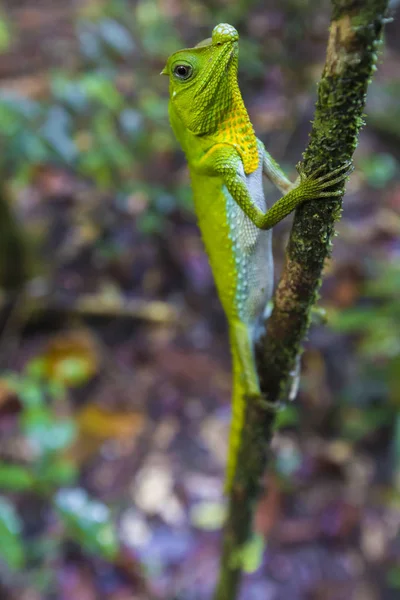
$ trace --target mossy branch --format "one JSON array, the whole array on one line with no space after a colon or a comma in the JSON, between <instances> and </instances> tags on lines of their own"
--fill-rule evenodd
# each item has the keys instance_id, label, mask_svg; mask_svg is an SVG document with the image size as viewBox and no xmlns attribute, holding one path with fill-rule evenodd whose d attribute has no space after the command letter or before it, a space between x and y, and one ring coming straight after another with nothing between
<instances>
[{"instance_id":1,"label":"mossy branch","mask_svg":"<svg viewBox=\"0 0 400 600\"><path fill-rule=\"evenodd\" d=\"M263 337L257 350L258 369L265 403L249 401L236 473L229 500L229 511L224 535L219 582L215 594L215 600L233 600L237 597L241 575L240 558L244 546L250 538L255 505L262 489L262 479L268 463L275 416L274 406L285 399L290 386L291 374L309 326L311 309L317 297L325 260L330 255L335 222L340 218L342 200L309 202L297 209L287 249L285 267L274 297L274 308L267 325L267 334ZM309 144L304 156L305 171L310 173L323 164L329 172L350 160L356 147L363 117L367 89L377 61L377 50L380 44L389 0L332 0L332 15L325 67L319 84L317 105Z\"/></svg>"}]
</instances>

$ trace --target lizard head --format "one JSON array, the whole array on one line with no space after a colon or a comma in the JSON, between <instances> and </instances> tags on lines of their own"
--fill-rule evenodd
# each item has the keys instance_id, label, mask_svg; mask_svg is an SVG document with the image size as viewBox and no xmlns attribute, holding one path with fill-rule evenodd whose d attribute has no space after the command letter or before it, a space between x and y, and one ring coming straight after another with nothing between
<instances>
[{"instance_id":1,"label":"lizard head","mask_svg":"<svg viewBox=\"0 0 400 600\"><path fill-rule=\"evenodd\" d=\"M186 128L197 135L213 133L230 107L235 93L240 93L237 82L238 52L238 43L239 35L235 28L228 24L219 24L213 29L212 37L201 42L195 47L178 51L170 56L162 73L168 75L170 79L170 100L173 107Z\"/></svg>"}]
</instances>

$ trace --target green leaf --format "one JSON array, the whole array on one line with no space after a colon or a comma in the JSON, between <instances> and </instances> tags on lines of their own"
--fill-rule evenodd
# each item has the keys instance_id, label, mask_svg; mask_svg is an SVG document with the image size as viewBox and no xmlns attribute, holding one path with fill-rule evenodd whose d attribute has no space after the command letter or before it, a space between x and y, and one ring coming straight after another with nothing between
<instances>
[{"instance_id":1,"label":"green leaf","mask_svg":"<svg viewBox=\"0 0 400 600\"><path fill-rule=\"evenodd\" d=\"M103 151L96 149L90 150L81 155L79 159L79 171L83 174L94 178L98 187L103 188L107 188L112 183L113 177L105 155Z\"/></svg>"},{"instance_id":2,"label":"green leaf","mask_svg":"<svg viewBox=\"0 0 400 600\"><path fill-rule=\"evenodd\" d=\"M135 12L137 28L141 33L141 43L145 49L147 54L151 56L159 55L164 57L174 52L177 48L182 47L182 42L178 37L168 21L162 15L156 3L151 0L139 0Z\"/></svg>"},{"instance_id":3,"label":"green leaf","mask_svg":"<svg viewBox=\"0 0 400 600\"><path fill-rule=\"evenodd\" d=\"M103 44L98 31L97 25L89 20L81 20L78 26L77 31L81 53L85 58L94 63L100 65L104 62L105 56L103 50Z\"/></svg>"},{"instance_id":4,"label":"green leaf","mask_svg":"<svg viewBox=\"0 0 400 600\"><path fill-rule=\"evenodd\" d=\"M383 188L390 180L394 178L398 169L398 164L394 156L388 153L377 153L361 161L360 165L364 172L370 185L376 188Z\"/></svg>"},{"instance_id":5,"label":"green leaf","mask_svg":"<svg viewBox=\"0 0 400 600\"><path fill-rule=\"evenodd\" d=\"M263 554L265 547L265 541L262 535L256 533L248 543L247 543L242 551L242 567L244 572L249 573L254 573L260 567L262 562Z\"/></svg>"},{"instance_id":6,"label":"green leaf","mask_svg":"<svg viewBox=\"0 0 400 600\"><path fill-rule=\"evenodd\" d=\"M153 121L164 123L168 117L168 103L166 99L157 95L153 90L144 89L141 94L139 105L143 115ZM155 131L153 135L157 135L159 132ZM169 133L166 134L169 140ZM162 135L166 135L163 132Z\"/></svg>"},{"instance_id":7,"label":"green leaf","mask_svg":"<svg viewBox=\"0 0 400 600\"><path fill-rule=\"evenodd\" d=\"M400 566L395 566L391 568L390 568L388 572L386 577L387 581L389 587L397 589L400 589Z\"/></svg>"},{"instance_id":8,"label":"green leaf","mask_svg":"<svg viewBox=\"0 0 400 600\"><path fill-rule=\"evenodd\" d=\"M60 459L58 460L53 460L48 464L44 465L40 470L39 477L40 483L56 487L60 487L72 485L76 482L78 475L78 470L71 462L64 459Z\"/></svg>"},{"instance_id":9,"label":"green leaf","mask_svg":"<svg viewBox=\"0 0 400 600\"><path fill-rule=\"evenodd\" d=\"M122 109L123 104L123 98L116 88L114 82L105 76L98 73L91 73L86 75L82 80L83 89L86 93L89 99L96 100L109 109L114 111Z\"/></svg>"},{"instance_id":10,"label":"green leaf","mask_svg":"<svg viewBox=\"0 0 400 600\"><path fill-rule=\"evenodd\" d=\"M146 234L150 234L162 231L164 221L162 217L154 212L147 211L144 215L140 216L137 220L137 226L138 230Z\"/></svg>"},{"instance_id":11,"label":"green leaf","mask_svg":"<svg viewBox=\"0 0 400 600\"><path fill-rule=\"evenodd\" d=\"M40 409L44 407L44 391L41 383L29 377L25 377L17 383L16 388L16 392L18 393L21 400L24 405L24 408L33 410L36 409Z\"/></svg>"},{"instance_id":12,"label":"green leaf","mask_svg":"<svg viewBox=\"0 0 400 600\"><path fill-rule=\"evenodd\" d=\"M78 386L88 381L88 366L86 357L75 356L70 356L58 361L57 366L57 375L61 381L68 381L69 386Z\"/></svg>"},{"instance_id":13,"label":"green leaf","mask_svg":"<svg viewBox=\"0 0 400 600\"><path fill-rule=\"evenodd\" d=\"M47 453L65 449L74 441L76 434L76 427L74 421L65 419L65 420L56 421L50 411L46 408L34 408L24 412L21 419L22 426L25 433L29 438L37 447L41 453Z\"/></svg>"},{"instance_id":14,"label":"green leaf","mask_svg":"<svg viewBox=\"0 0 400 600\"><path fill-rule=\"evenodd\" d=\"M292 404L286 404L277 412L274 423L274 430L279 430L283 428L292 426L297 424L299 419L299 412L297 407Z\"/></svg>"},{"instance_id":15,"label":"green leaf","mask_svg":"<svg viewBox=\"0 0 400 600\"><path fill-rule=\"evenodd\" d=\"M0 95L0 103L2 111L0 113L1 118L12 115L26 121L31 121L42 114L42 109L39 103L27 97L11 92L2 92ZM9 111L7 115L1 115L3 110Z\"/></svg>"},{"instance_id":16,"label":"green leaf","mask_svg":"<svg viewBox=\"0 0 400 600\"><path fill-rule=\"evenodd\" d=\"M133 51L135 46L132 38L128 30L122 25L113 19L105 18L99 23L99 31L102 38L111 49L123 57L129 56Z\"/></svg>"},{"instance_id":17,"label":"green leaf","mask_svg":"<svg viewBox=\"0 0 400 600\"><path fill-rule=\"evenodd\" d=\"M49 160L52 154L51 149L46 144L44 140L40 138L37 134L26 130L20 134L20 153L25 156L28 162L35 164Z\"/></svg>"},{"instance_id":18,"label":"green leaf","mask_svg":"<svg viewBox=\"0 0 400 600\"><path fill-rule=\"evenodd\" d=\"M0 489L4 491L11 491L16 492L30 489L34 486L35 480L30 470L24 467L17 465L8 465L0 462Z\"/></svg>"},{"instance_id":19,"label":"green leaf","mask_svg":"<svg viewBox=\"0 0 400 600\"><path fill-rule=\"evenodd\" d=\"M78 152L76 147L71 137L71 121L70 116L66 110L61 106L53 106L48 110L46 121L42 128L41 133L43 137L57 156L67 163L72 163L77 156Z\"/></svg>"},{"instance_id":20,"label":"green leaf","mask_svg":"<svg viewBox=\"0 0 400 600\"><path fill-rule=\"evenodd\" d=\"M25 372L28 377L34 380L39 380L44 378L46 374L46 364L45 360L41 357L36 357L38 358L34 358L27 363L25 367Z\"/></svg>"},{"instance_id":21,"label":"green leaf","mask_svg":"<svg viewBox=\"0 0 400 600\"><path fill-rule=\"evenodd\" d=\"M79 80L73 80L69 79L61 73L55 73L51 80L51 90L55 98L60 102L64 103L70 110L78 112L78 113L84 111L88 106L88 101L87 96L82 87Z\"/></svg>"},{"instance_id":22,"label":"green leaf","mask_svg":"<svg viewBox=\"0 0 400 600\"><path fill-rule=\"evenodd\" d=\"M118 542L116 532L110 516L110 511L106 506L97 500L91 499L88 495L85 490L78 488L60 490L55 499L56 507L64 523L67 533L85 549L91 553L98 554L109 560L114 559L118 551Z\"/></svg>"},{"instance_id":23,"label":"green leaf","mask_svg":"<svg viewBox=\"0 0 400 600\"><path fill-rule=\"evenodd\" d=\"M143 118L140 112L135 110L131 108L126 108L119 114L119 121L122 128L125 133L129 135L135 136L143 130Z\"/></svg>"},{"instance_id":24,"label":"green leaf","mask_svg":"<svg viewBox=\"0 0 400 600\"><path fill-rule=\"evenodd\" d=\"M386 406L380 407L372 407L367 410L362 410L354 408L343 412L343 437L353 441L358 441L364 438L381 427L387 425L392 419L392 417Z\"/></svg>"},{"instance_id":25,"label":"green leaf","mask_svg":"<svg viewBox=\"0 0 400 600\"><path fill-rule=\"evenodd\" d=\"M217 530L221 528L226 518L226 507L224 504L216 502L205 502L203 503L199 503L194 506L191 511L190 516L191 521L194 526L200 529L211 531Z\"/></svg>"},{"instance_id":26,"label":"green leaf","mask_svg":"<svg viewBox=\"0 0 400 600\"><path fill-rule=\"evenodd\" d=\"M0 557L5 561L9 568L14 569L19 569L23 566L25 558L23 544L21 536L22 525L18 515L13 506L6 498L0 496Z\"/></svg>"},{"instance_id":27,"label":"green leaf","mask_svg":"<svg viewBox=\"0 0 400 600\"><path fill-rule=\"evenodd\" d=\"M400 266L396 261L391 263L378 263L376 266L376 277L366 284L365 292L370 296L381 298L386 297L390 300L394 297L398 297L400 293ZM396 306L398 309L398 302Z\"/></svg>"},{"instance_id":28,"label":"green leaf","mask_svg":"<svg viewBox=\"0 0 400 600\"><path fill-rule=\"evenodd\" d=\"M360 329L364 330L367 325L374 322L376 315L376 307L369 307L365 308L360 307L349 309L341 313L329 313L329 322L332 328L338 331L346 333L358 332Z\"/></svg>"},{"instance_id":29,"label":"green leaf","mask_svg":"<svg viewBox=\"0 0 400 600\"><path fill-rule=\"evenodd\" d=\"M11 36L10 32L9 25L3 14L0 13L0 53L7 51L10 45L11 40Z\"/></svg>"}]
</instances>

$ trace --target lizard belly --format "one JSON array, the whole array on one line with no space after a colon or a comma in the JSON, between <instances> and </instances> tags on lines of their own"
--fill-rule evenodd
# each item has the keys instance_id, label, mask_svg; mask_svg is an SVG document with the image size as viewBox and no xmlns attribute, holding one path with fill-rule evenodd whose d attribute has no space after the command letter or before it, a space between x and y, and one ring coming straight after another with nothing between
<instances>
[{"instance_id":1,"label":"lizard belly","mask_svg":"<svg viewBox=\"0 0 400 600\"><path fill-rule=\"evenodd\" d=\"M226 208L226 201L221 180L217 178L211 178L207 181L200 180L200 185L192 178L195 206L199 225L202 237L209 260L220 300L229 321L238 317L236 305L236 295L238 279L238 275L234 245L232 241Z\"/></svg>"},{"instance_id":2,"label":"lizard belly","mask_svg":"<svg viewBox=\"0 0 400 600\"><path fill-rule=\"evenodd\" d=\"M253 329L262 315L272 293L273 273L271 242L271 231L264 231L257 228L241 209L219 178L210 178L207 183L199 186L193 181L195 205L202 236L210 262L219 297L229 321L238 319ZM261 210L266 211L266 206L262 186L262 172L258 170L253 174L247 176L246 180L249 190Z\"/></svg>"},{"instance_id":3,"label":"lizard belly","mask_svg":"<svg viewBox=\"0 0 400 600\"><path fill-rule=\"evenodd\" d=\"M226 199L226 207L230 229L230 235L237 273L235 296L235 304L239 319L253 328L263 314L265 307L272 295L273 271L271 238L271 231L264 231L256 227L253 223L244 213L226 189L224 189L224 195ZM262 198L264 206L259 208L266 211L264 198Z\"/></svg>"}]
</instances>

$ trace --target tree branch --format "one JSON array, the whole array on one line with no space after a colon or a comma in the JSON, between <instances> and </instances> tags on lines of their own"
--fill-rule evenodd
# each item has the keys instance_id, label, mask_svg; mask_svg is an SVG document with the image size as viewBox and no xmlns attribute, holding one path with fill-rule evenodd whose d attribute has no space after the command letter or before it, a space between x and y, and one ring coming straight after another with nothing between
<instances>
[{"instance_id":1,"label":"tree branch","mask_svg":"<svg viewBox=\"0 0 400 600\"><path fill-rule=\"evenodd\" d=\"M310 323L310 311L317 297L325 260L330 255L335 222L340 218L341 200L319 201L308 202L297 209L286 254L286 264L275 294L273 312L267 324L267 335L263 336L257 350L257 361L262 390L266 399L266 403L249 401L236 473L229 500L229 510L224 536L219 580L214 600L233 600L237 597L241 574L240 557L244 546L251 536L254 507L262 489L262 479L268 462L275 415L274 406L284 399L290 386L291 374ZM318 89L318 100L309 144L304 156L305 169L308 174L323 164L329 172L351 159L357 144L359 130L363 124L363 113L368 85L374 70L389 0L332 0L333 10L325 66Z\"/></svg>"}]
</instances>

